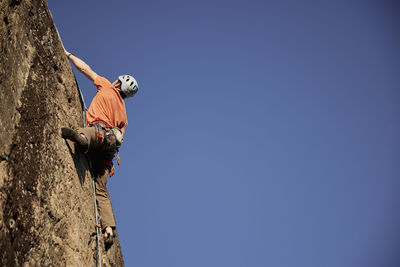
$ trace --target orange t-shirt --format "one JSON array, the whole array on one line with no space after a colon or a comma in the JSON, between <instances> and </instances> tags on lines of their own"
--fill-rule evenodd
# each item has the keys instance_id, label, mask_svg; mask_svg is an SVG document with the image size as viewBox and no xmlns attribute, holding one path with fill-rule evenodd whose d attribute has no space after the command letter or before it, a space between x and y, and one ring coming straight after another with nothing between
<instances>
[{"instance_id":1,"label":"orange t-shirt","mask_svg":"<svg viewBox=\"0 0 400 267\"><path fill-rule=\"evenodd\" d=\"M98 89L97 93L93 99L87 113L86 119L87 123L94 123L100 121L106 122L109 126L114 127L119 127L122 131L123 135L125 131L125 127L128 125L127 119L126 110L124 101L117 90L106 78L99 76L98 75L94 81L94 84Z\"/></svg>"}]
</instances>

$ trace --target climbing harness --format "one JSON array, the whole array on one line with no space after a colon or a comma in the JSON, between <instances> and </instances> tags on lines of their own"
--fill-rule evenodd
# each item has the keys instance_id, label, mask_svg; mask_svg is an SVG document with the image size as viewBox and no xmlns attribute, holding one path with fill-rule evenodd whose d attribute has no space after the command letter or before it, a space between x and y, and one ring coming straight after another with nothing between
<instances>
[{"instance_id":1,"label":"climbing harness","mask_svg":"<svg viewBox=\"0 0 400 267\"><path fill-rule=\"evenodd\" d=\"M89 164L90 173L92 178L93 189L94 203L95 218L96 238L97 247L98 253L98 257L97 262L99 267L102 267L101 253L100 238L100 232L99 228L100 228L99 218L97 206L96 195L96 188L94 179L94 175L92 167L91 161L88 157L87 159ZM73 74L79 93L83 119L83 127L87 126L86 125L86 107L82 93L77 82L75 74ZM64 46L61 37L55 24L55 22L54 24L55 28L61 43L61 44L64 49ZM50 15L53 21L54 22L54 20L50 11L49 9L49 11Z\"/></svg>"},{"instance_id":2,"label":"climbing harness","mask_svg":"<svg viewBox=\"0 0 400 267\"><path fill-rule=\"evenodd\" d=\"M110 153L110 151L113 155L117 154L117 162L119 166L119 149L122 143L122 132L120 128L116 127L110 127L106 122L102 121L97 122L88 124L88 127L94 127L96 136L99 144L103 152ZM104 160L104 159L100 161L109 168L109 177L113 176L115 172L115 168L113 164L112 160Z\"/></svg>"}]
</instances>

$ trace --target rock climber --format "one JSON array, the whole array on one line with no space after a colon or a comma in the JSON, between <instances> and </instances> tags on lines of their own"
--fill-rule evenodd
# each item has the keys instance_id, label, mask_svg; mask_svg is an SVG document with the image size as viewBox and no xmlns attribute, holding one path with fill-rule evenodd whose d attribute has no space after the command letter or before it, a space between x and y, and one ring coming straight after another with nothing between
<instances>
[{"instance_id":1,"label":"rock climber","mask_svg":"<svg viewBox=\"0 0 400 267\"><path fill-rule=\"evenodd\" d=\"M62 127L62 137L74 141L77 145L78 149L89 154L92 163L93 173L96 184L96 196L101 223L101 228L105 238L104 240L106 245L111 246L114 238L116 225L109 194L106 184L108 175L113 172L113 166L112 161L122 143L126 127L128 123L124 99L134 96L138 90L138 85L136 80L130 75L120 75L117 80L112 83L92 70L84 61L66 50L65 54L75 67L97 86L97 92L93 99L89 108L86 113L86 127L77 129L77 130L67 127Z\"/></svg>"}]
</instances>

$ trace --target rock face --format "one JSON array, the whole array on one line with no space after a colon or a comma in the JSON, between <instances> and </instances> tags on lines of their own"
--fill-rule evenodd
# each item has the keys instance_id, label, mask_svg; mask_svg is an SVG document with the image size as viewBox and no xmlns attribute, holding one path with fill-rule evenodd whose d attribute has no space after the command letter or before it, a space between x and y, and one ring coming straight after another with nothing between
<instances>
[{"instance_id":1,"label":"rock face","mask_svg":"<svg viewBox=\"0 0 400 267\"><path fill-rule=\"evenodd\" d=\"M98 265L94 209L93 185L86 156L74 151L74 146L60 137L60 128L64 126L78 127L82 125L82 112L79 93L74 76L59 39L45 0L0 0L0 188L0 266L94 266ZM119 240L109 249L105 250L102 236L100 240L103 266L124 266Z\"/></svg>"}]
</instances>

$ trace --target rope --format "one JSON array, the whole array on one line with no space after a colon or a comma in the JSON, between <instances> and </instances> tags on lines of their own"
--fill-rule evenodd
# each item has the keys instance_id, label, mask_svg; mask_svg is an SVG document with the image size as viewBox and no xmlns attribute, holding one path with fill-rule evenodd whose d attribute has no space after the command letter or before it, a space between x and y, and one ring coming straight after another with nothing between
<instances>
[{"instance_id":1,"label":"rope","mask_svg":"<svg viewBox=\"0 0 400 267\"><path fill-rule=\"evenodd\" d=\"M97 206L96 195L96 188L92 166L91 161L89 157L87 157L87 160L89 164L89 168L92 179L93 188L94 204L95 218L96 238L98 254L98 267L102 267L101 254L100 238L98 237L100 236L99 229L100 228L99 223L99 219ZM82 93L77 82L77 80L75 74L73 73L74 77L79 93L83 119L83 127L87 126L86 125L86 107ZM53 21L54 25L62 46L65 49L60 35L56 26L50 10L49 11L50 15Z\"/></svg>"},{"instance_id":2,"label":"rope","mask_svg":"<svg viewBox=\"0 0 400 267\"><path fill-rule=\"evenodd\" d=\"M96 189L93 172L92 165L90 159L88 159L90 171L91 172L93 187L94 205L95 216L95 220L96 226L95 224L96 232L96 239L98 251L98 261L99 267L103 266L102 265L101 258L101 250L99 236L100 236L99 229L99 219L97 206L96 195Z\"/></svg>"}]
</instances>

